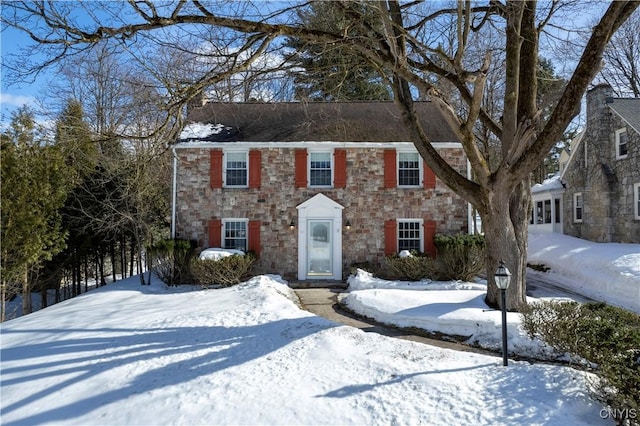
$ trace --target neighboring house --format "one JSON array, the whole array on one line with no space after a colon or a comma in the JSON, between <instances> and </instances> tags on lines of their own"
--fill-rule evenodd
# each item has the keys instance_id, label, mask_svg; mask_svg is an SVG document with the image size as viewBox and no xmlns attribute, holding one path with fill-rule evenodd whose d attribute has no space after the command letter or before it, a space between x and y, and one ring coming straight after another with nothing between
<instances>
[{"instance_id":1,"label":"neighboring house","mask_svg":"<svg viewBox=\"0 0 640 426\"><path fill-rule=\"evenodd\" d=\"M277 273L288 279L306 279L342 280L353 263L368 262L380 263L385 256L408 248L435 255L433 238L436 233L455 234L468 232L469 205L443 184L426 165L415 150L395 104L382 102L354 102L350 103L258 103L236 104L209 103L189 109L186 127L174 147L174 180L172 220L172 236L197 241L200 248L217 247L253 250L259 254L258 273ZM467 177L467 160L460 144L434 104L420 101L415 106L430 139L441 154L460 173Z\"/></svg>"},{"instance_id":2,"label":"neighboring house","mask_svg":"<svg viewBox=\"0 0 640 426\"><path fill-rule=\"evenodd\" d=\"M563 199L565 190L558 174L554 177L547 179L541 184L536 184L531 188L532 198L532 208L530 218L530 230L536 232L554 232L563 233L562 219Z\"/></svg>"},{"instance_id":3,"label":"neighboring house","mask_svg":"<svg viewBox=\"0 0 640 426\"><path fill-rule=\"evenodd\" d=\"M562 202L564 215L563 230L565 234L597 242L640 243L640 98L614 98L612 88L607 85L598 85L587 93L587 125L585 130L572 144L570 157L564 166L560 178L565 188Z\"/></svg>"}]
</instances>

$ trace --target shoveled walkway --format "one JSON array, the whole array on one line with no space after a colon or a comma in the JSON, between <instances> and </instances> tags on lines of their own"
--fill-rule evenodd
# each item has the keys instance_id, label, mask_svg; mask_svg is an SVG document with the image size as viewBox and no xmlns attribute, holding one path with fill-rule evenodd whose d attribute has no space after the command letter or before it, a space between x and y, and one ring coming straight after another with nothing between
<instances>
[{"instance_id":1,"label":"shoveled walkway","mask_svg":"<svg viewBox=\"0 0 640 426\"><path fill-rule=\"evenodd\" d=\"M360 317L348 311L339 304L338 296L346 290L339 287L325 287L303 288L294 288L304 309L314 314L332 321L361 329L366 332L373 332L387 336L418 342L444 348L495 356L500 356L500 354L466 345L449 338L443 337L444 340L432 337L428 337L426 332L415 329L401 329L383 325L372 320Z\"/></svg>"}]
</instances>

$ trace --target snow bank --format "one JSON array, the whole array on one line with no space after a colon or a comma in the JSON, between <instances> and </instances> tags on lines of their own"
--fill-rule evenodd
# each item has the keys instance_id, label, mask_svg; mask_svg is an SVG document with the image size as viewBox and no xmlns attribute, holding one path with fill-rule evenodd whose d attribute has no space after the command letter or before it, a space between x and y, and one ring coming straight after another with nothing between
<instances>
[{"instance_id":1,"label":"snow bank","mask_svg":"<svg viewBox=\"0 0 640 426\"><path fill-rule=\"evenodd\" d=\"M530 262L542 263L551 268L550 274L558 275L562 277L563 286L586 296L631 310L640 314L640 244L596 243L556 233L529 233L529 243L528 258Z\"/></svg>"},{"instance_id":2,"label":"snow bank","mask_svg":"<svg viewBox=\"0 0 640 426\"><path fill-rule=\"evenodd\" d=\"M486 291L486 283L452 282L438 282L422 281L418 282L388 281L374 277L366 271L358 270L356 275L349 277L349 293L342 296L340 300L350 310L383 323L401 327L414 327L429 331L466 337L469 344L473 344L492 350L500 350L502 343L502 322L501 311L492 309L485 303ZM508 351L512 354L544 359L565 359L565 355L558 353L542 342L530 339L521 327L521 318L519 313L507 313Z\"/></svg>"},{"instance_id":3,"label":"snow bank","mask_svg":"<svg viewBox=\"0 0 640 426\"><path fill-rule=\"evenodd\" d=\"M433 281L426 279L419 281L393 281L380 279L375 277L370 273L361 269L357 269L356 275L352 275L347 279L348 289L350 291L369 289L396 289L419 290L482 290L486 291L486 282L479 281L474 283L461 281Z\"/></svg>"}]
</instances>

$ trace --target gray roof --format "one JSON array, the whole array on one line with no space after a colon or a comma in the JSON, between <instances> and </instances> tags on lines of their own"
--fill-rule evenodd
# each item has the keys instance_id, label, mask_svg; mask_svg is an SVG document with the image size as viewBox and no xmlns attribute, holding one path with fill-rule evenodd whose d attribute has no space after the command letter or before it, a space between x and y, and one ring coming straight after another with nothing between
<instances>
[{"instance_id":1,"label":"gray roof","mask_svg":"<svg viewBox=\"0 0 640 426\"><path fill-rule=\"evenodd\" d=\"M412 141L404 123L399 110L393 102L371 102L301 103L208 103L200 107L191 107L187 117L187 123L201 123L222 124L230 130L206 139L211 141L284 142L313 141L358 142L397 142ZM457 142L457 138L436 106L430 102L416 102L415 107L427 135L432 142Z\"/></svg>"},{"instance_id":2,"label":"gray roof","mask_svg":"<svg viewBox=\"0 0 640 426\"><path fill-rule=\"evenodd\" d=\"M640 134L640 98L613 98L612 103L609 103L609 107L619 115L624 120Z\"/></svg>"}]
</instances>

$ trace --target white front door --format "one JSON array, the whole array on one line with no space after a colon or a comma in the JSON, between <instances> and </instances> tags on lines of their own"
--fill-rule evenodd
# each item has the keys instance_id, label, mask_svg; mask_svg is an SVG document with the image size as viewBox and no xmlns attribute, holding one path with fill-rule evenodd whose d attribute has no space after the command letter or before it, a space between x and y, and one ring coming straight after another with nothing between
<instances>
[{"instance_id":1,"label":"white front door","mask_svg":"<svg viewBox=\"0 0 640 426\"><path fill-rule=\"evenodd\" d=\"M298 212L298 279L303 280L311 279L322 280L342 280L342 215L343 207L323 194L318 194L297 206Z\"/></svg>"},{"instance_id":2,"label":"white front door","mask_svg":"<svg viewBox=\"0 0 640 426\"><path fill-rule=\"evenodd\" d=\"M312 276L333 276L333 261L332 222L331 220L308 220L307 231L307 275Z\"/></svg>"}]
</instances>

